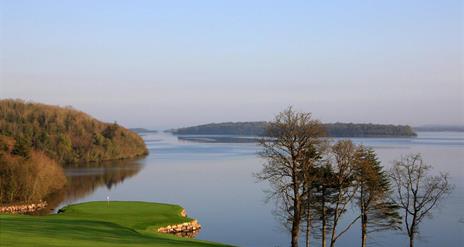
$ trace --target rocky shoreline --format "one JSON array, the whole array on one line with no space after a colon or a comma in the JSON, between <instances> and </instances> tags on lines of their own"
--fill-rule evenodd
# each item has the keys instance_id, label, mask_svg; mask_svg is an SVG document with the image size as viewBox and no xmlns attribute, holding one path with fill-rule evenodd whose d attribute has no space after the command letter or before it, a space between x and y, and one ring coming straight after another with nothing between
<instances>
[{"instance_id":1,"label":"rocky shoreline","mask_svg":"<svg viewBox=\"0 0 464 247\"><path fill-rule=\"evenodd\" d=\"M6 205L0 206L0 213L7 213L14 214L29 213L34 212L45 208L48 204L44 201L41 201L37 203L26 204L8 205Z\"/></svg>"},{"instance_id":2,"label":"rocky shoreline","mask_svg":"<svg viewBox=\"0 0 464 247\"><path fill-rule=\"evenodd\" d=\"M176 236L181 237L194 238L199 234L201 227L197 220L192 220L192 221L179 224L171 225L169 225L165 227L158 228L158 232L160 233L164 233L176 235ZM184 208L181 212L181 216L186 217L187 215L185 210Z\"/></svg>"}]
</instances>

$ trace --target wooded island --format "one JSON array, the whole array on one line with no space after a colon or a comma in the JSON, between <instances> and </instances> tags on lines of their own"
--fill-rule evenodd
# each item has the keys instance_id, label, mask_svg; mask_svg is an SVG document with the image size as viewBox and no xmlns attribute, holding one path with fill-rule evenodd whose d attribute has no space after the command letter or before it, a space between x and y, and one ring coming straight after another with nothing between
<instances>
[{"instance_id":1,"label":"wooded island","mask_svg":"<svg viewBox=\"0 0 464 247\"><path fill-rule=\"evenodd\" d=\"M415 137L417 135L411 127L407 125L397 125L353 123L326 123L328 124L323 124L329 137ZM235 122L213 123L202 125L173 129L166 131L179 135L233 135L256 136L262 136L264 135L269 122L259 121L257 122Z\"/></svg>"}]
</instances>

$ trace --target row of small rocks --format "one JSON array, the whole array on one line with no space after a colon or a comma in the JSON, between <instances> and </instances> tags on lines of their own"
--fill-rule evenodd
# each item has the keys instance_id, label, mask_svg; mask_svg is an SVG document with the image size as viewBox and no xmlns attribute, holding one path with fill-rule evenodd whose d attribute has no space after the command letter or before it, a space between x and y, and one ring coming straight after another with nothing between
<instances>
[{"instance_id":1,"label":"row of small rocks","mask_svg":"<svg viewBox=\"0 0 464 247\"><path fill-rule=\"evenodd\" d=\"M169 225L165 227L158 228L158 232L162 233L166 233L173 234L180 236L191 237L193 237L189 235L196 235L201 228L201 225L196 221L198 220L193 220L193 221L180 224L173 225Z\"/></svg>"},{"instance_id":2,"label":"row of small rocks","mask_svg":"<svg viewBox=\"0 0 464 247\"><path fill-rule=\"evenodd\" d=\"M11 214L20 213L25 213L34 212L41 209L45 208L47 206L47 202L43 201L41 201L37 203L26 204L16 205L0 206L0 213L13 213Z\"/></svg>"}]
</instances>

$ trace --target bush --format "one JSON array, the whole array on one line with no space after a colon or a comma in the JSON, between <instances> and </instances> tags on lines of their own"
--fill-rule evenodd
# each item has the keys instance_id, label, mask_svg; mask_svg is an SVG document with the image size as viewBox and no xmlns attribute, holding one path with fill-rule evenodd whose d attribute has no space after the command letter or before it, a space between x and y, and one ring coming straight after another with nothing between
<instances>
[{"instance_id":1,"label":"bush","mask_svg":"<svg viewBox=\"0 0 464 247\"><path fill-rule=\"evenodd\" d=\"M0 146L7 147L0 150L0 203L35 202L42 199L48 194L53 192L63 187L66 182L63 170L57 163L46 156L43 152L35 151L30 151L28 159L21 155L17 155L13 153L13 149L17 146L14 140L11 138L0 136Z\"/></svg>"}]
</instances>

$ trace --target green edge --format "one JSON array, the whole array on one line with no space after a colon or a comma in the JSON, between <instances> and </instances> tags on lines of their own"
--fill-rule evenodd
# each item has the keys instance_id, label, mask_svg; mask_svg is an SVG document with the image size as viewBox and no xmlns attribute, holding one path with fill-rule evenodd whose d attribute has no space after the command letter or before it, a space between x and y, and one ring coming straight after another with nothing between
<instances>
[{"instance_id":1,"label":"green edge","mask_svg":"<svg viewBox=\"0 0 464 247\"><path fill-rule=\"evenodd\" d=\"M12 215L0 215L0 246L7 246L194 246L230 246L224 244L178 237L167 234L157 233L156 229L164 226L186 222L192 219L181 216L182 207L176 205L144 202L112 201L108 203L103 201L97 201L71 205L63 208L64 213L42 216Z\"/></svg>"}]
</instances>

